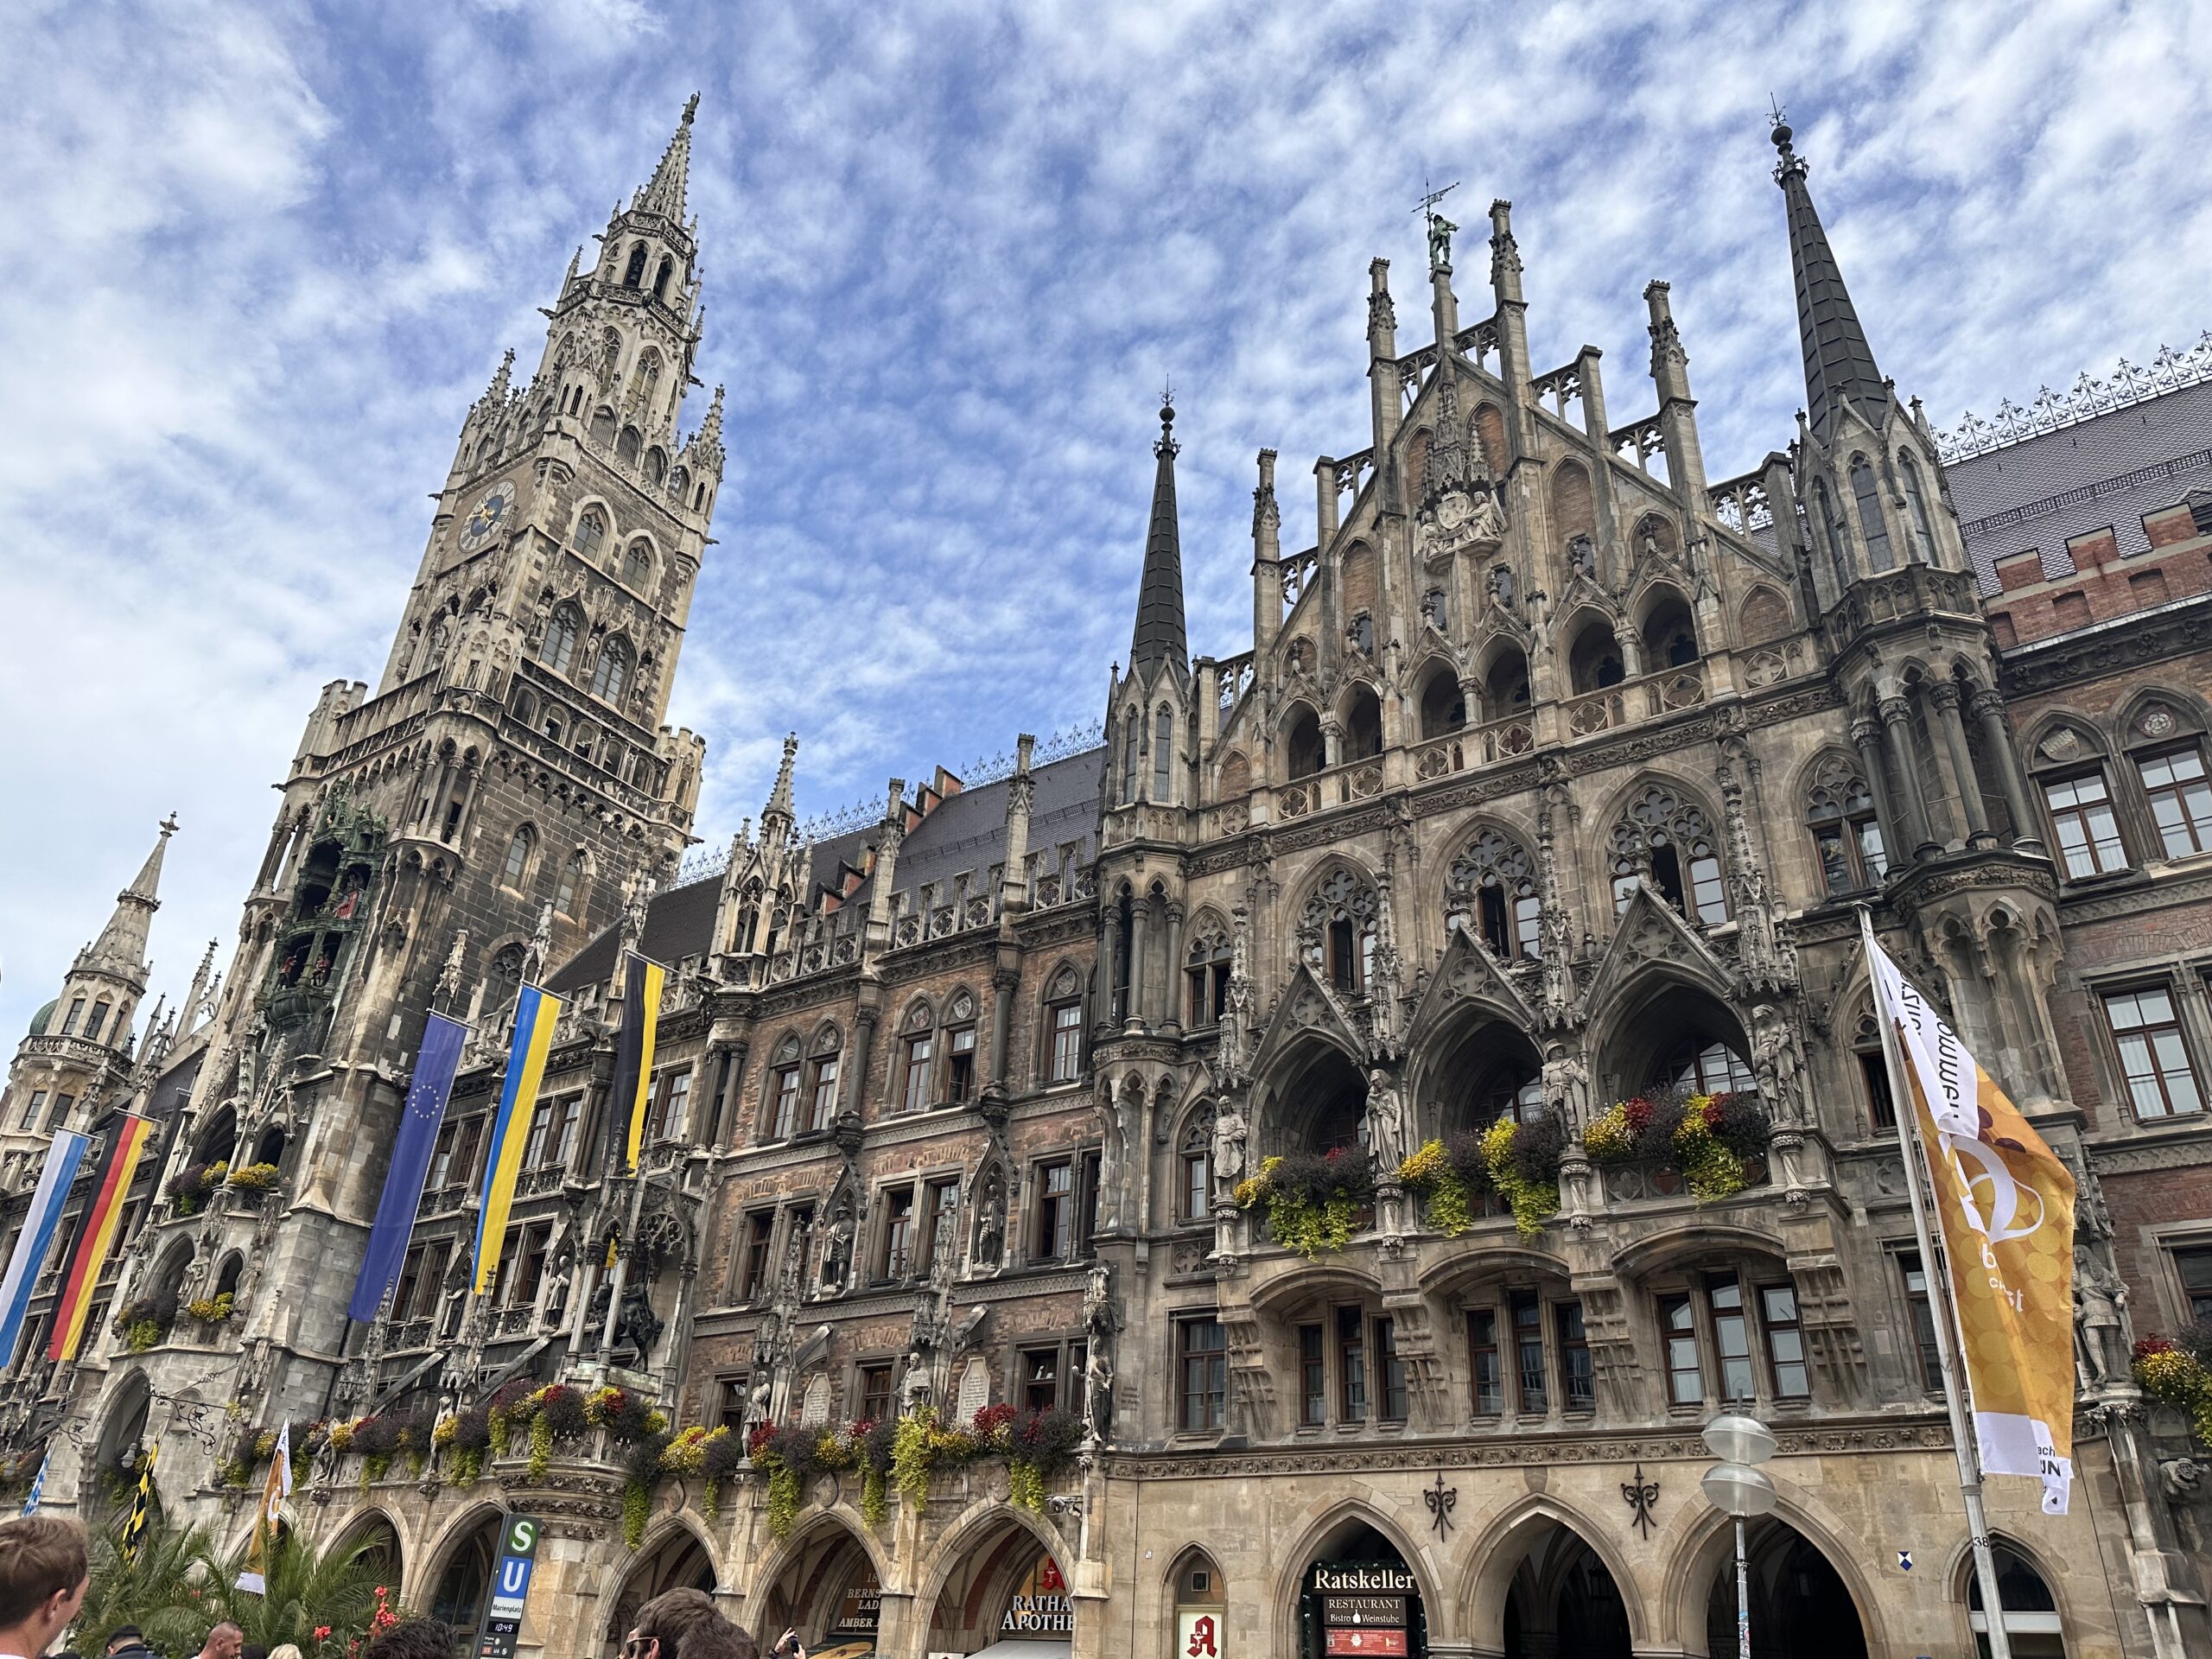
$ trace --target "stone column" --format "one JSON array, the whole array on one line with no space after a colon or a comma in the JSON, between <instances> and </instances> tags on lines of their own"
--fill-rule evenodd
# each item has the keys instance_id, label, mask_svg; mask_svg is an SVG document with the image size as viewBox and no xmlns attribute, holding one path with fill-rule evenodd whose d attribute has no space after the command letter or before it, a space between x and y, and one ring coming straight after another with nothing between
<instances>
[{"instance_id":1,"label":"stone column","mask_svg":"<svg viewBox=\"0 0 2212 1659\"><path fill-rule=\"evenodd\" d=\"M1128 1000L1124 1010L1124 1028L1134 1033L1141 1031L1147 1022L1147 1008L1144 994L1146 981L1147 916L1151 902L1149 893L1137 893L1132 902L1128 948Z\"/></svg>"},{"instance_id":2,"label":"stone column","mask_svg":"<svg viewBox=\"0 0 2212 1659\"><path fill-rule=\"evenodd\" d=\"M1003 1089L1007 1080L1013 1010L1013 998L1020 979L1020 959L1018 954L1010 957L1002 946L1001 958L994 969L992 1027L988 1084Z\"/></svg>"},{"instance_id":3,"label":"stone column","mask_svg":"<svg viewBox=\"0 0 2212 1659\"><path fill-rule=\"evenodd\" d=\"M1912 857L1916 861L1943 850L1936 839L1920 785L1908 705L1903 696L1891 696L1880 701L1879 713L1888 734L1890 753L1896 762L1905 817L1913 843Z\"/></svg>"},{"instance_id":4,"label":"stone column","mask_svg":"<svg viewBox=\"0 0 2212 1659\"><path fill-rule=\"evenodd\" d=\"M1639 678L1647 671L1643 658L1643 643L1639 633L1631 623L1623 622L1615 631L1617 645L1621 655L1624 678L1630 680Z\"/></svg>"},{"instance_id":5,"label":"stone column","mask_svg":"<svg viewBox=\"0 0 2212 1659\"><path fill-rule=\"evenodd\" d=\"M2044 849L2030 804L2001 697L1992 687L1980 687L1973 693L1972 710L1980 727L1985 751L1997 772L1999 785L2012 820L2015 850L2043 855Z\"/></svg>"},{"instance_id":6,"label":"stone column","mask_svg":"<svg viewBox=\"0 0 2212 1659\"><path fill-rule=\"evenodd\" d=\"M1166 908L1166 955L1164 1002L1160 1024L1179 1032L1181 1026L1180 970L1182 931L1185 912L1181 905L1170 901Z\"/></svg>"},{"instance_id":7,"label":"stone column","mask_svg":"<svg viewBox=\"0 0 2212 1659\"><path fill-rule=\"evenodd\" d=\"M1900 867L1910 861L1914 833L1902 824L1890 795L1883 753L1880 722L1872 718L1862 717L1853 721L1852 734L1867 781L1883 835L1885 856L1891 864Z\"/></svg>"},{"instance_id":8,"label":"stone column","mask_svg":"<svg viewBox=\"0 0 2212 1659\"><path fill-rule=\"evenodd\" d=\"M1122 958L1122 927L1118 904L1110 903L1105 907L1104 948L1097 972L1097 988L1103 1003L1096 1016L1098 1023L1116 1023L1118 1016L1114 1003L1114 969Z\"/></svg>"},{"instance_id":9,"label":"stone column","mask_svg":"<svg viewBox=\"0 0 2212 1659\"><path fill-rule=\"evenodd\" d=\"M1342 763L1342 732L1340 723L1332 713L1323 718L1321 724L1324 744L1324 768L1334 768Z\"/></svg>"},{"instance_id":10,"label":"stone column","mask_svg":"<svg viewBox=\"0 0 2212 1659\"><path fill-rule=\"evenodd\" d=\"M1961 692L1955 683L1940 682L1929 688L1929 696L1936 710L1943 739L1938 761L1948 755L1951 785L1958 795L1967 830L1967 846L1984 849L1997 844L1990 830L1960 711Z\"/></svg>"}]
</instances>

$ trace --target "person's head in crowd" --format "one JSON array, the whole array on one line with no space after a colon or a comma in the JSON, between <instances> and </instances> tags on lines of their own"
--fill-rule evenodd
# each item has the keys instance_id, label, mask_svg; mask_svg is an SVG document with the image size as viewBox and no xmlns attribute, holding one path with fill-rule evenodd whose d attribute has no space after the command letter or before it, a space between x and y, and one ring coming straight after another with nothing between
<instances>
[{"instance_id":1,"label":"person's head in crowd","mask_svg":"<svg viewBox=\"0 0 2212 1659\"><path fill-rule=\"evenodd\" d=\"M145 1643L143 1631L136 1625L126 1624L117 1627L108 1634L105 1649L111 1659L122 1653L133 1650L145 1650Z\"/></svg>"},{"instance_id":2,"label":"person's head in crowd","mask_svg":"<svg viewBox=\"0 0 2212 1659\"><path fill-rule=\"evenodd\" d=\"M270 1659L270 1649L264 1643L245 1643L241 1649L240 1659Z\"/></svg>"},{"instance_id":3,"label":"person's head in crowd","mask_svg":"<svg viewBox=\"0 0 2212 1659\"><path fill-rule=\"evenodd\" d=\"M435 1618L419 1618L403 1620L389 1628L365 1648L361 1659L454 1659L462 1636L453 1626Z\"/></svg>"},{"instance_id":4,"label":"person's head in crowd","mask_svg":"<svg viewBox=\"0 0 2212 1659\"><path fill-rule=\"evenodd\" d=\"M40 1514L0 1522L0 1654L37 1659L76 1616L89 1584L89 1550L85 1528L73 1518Z\"/></svg>"},{"instance_id":5,"label":"person's head in crowd","mask_svg":"<svg viewBox=\"0 0 2212 1659\"><path fill-rule=\"evenodd\" d=\"M690 1587L665 1592L640 1608L624 1659L759 1659L759 1650L748 1633L723 1617L707 1592Z\"/></svg>"},{"instance_id":6,"label":"person's head in crowd","mask_svg":"<svg viewBox=\"0 0 2212 1659\"><path fill-rule=\"evenodd\" d=\"M230 1620L219 1621L210 1629L200 1653L199 1659L240 1659L244 1644L244 1633L241 1627Z\"/></svg>"},{"instance_id":7,"label":"person's head in crowd","mask_svg":"<svg viewBox=\"0 0 2212 1659\"><path fill-rule=\"evenodd\" d=\"M268 1652L267 1659L304 1659L301 1650L296 1644L287 1643L280 1644ZM248 1659L251 1659L251 1649L248 1648Z\"/></svg>"}]
</instances>

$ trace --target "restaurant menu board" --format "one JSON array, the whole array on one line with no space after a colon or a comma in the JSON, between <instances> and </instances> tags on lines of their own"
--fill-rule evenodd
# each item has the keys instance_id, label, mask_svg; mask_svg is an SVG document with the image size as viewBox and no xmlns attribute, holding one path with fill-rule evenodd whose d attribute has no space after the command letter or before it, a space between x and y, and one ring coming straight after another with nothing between
<instances>
[{"instance_id":1,"label":"restaurant menu board","mask_svg":"<svg viewBox=\"0 0 2212 1659\"><path fill-rule=\"evenodd\" d=\"M1407 1569L1388 1563L1321 1563L1314 1567L1312 1587L1318 1603L1324 1656L1374 1656L1396 1659L1410 1655L1416 1582Z\"/></svg>"},{"instance_id":2,"label":"restaurant menu board","mask_svg":"<svg viewBox=\"0 0 2212 1659\"><path fill-rule=\"evenodd\" d=\"M843 1592L830 1635L842 1638L875 1635L880 1624L880 1588L871 1576L867 1581L849 1586Z\"/></svg>"}]
</instances>

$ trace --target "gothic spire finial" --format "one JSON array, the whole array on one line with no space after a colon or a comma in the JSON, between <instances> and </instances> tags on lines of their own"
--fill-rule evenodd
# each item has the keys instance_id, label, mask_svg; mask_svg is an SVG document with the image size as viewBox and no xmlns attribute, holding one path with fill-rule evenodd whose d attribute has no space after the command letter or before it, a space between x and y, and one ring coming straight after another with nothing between
<instances>
[{"instance_id":1,"label":"gothic spire finial","mask_svg":"<svg viewBox=\"0 0 2212 1659\"><path fill-rule=\"evenodd\" d=\"M678 224L683 223L692 126L700 96L696 92L687 100L680 123L651 180L638 192L632 201L632 210L657 213Z\"/></svg>"},{"instance_id":2,"label":"gothic spire finial","mask_svg":"<svg viewBox=\"0 0 2212 1659\"><path fill-rule=\"evenodd\" d=\"M1173 460L1180 449L1173 435L1174 415L1171 385L1164 393L1160 410L1161 435L1154 446L1156 474L1130 660L1131 677L1164 664L1187 672L1187 649Z\"/></svg>"},{"instance_id":3,"label":"gothic spire finial","mask_svg":"<svg viewBox=\"0 0 2212 1659\"><path fill-rule=\"evenodd\" d=\"M782 758L770 798L761 814L764 831L771 818L780 818L787 826L793 817L793 776L798 741L795 732L787 734L784 743Z\"/></svg>"},{"instance_id":4,"label":"gothic spire finial","mask_svg":"<svg viewBox=\"0 0 2212 1659\"><path fill-rule=\"evenodd\" d=\"M1807 165L1793 150L1793 130L1777 104L1770 118L1771 138L1779 156L1773 175L1784 194L1812 431L1825 441L1837 410L1848 401L1867 419L1878 422L1890 395L1847 292L1841 273L1806 186Z\"/></svg>"}]
</instances>

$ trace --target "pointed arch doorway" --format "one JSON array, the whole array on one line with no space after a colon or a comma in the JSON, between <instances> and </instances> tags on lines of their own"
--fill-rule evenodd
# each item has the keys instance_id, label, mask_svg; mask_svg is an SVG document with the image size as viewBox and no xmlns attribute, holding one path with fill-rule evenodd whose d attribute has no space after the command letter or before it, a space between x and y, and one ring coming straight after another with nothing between
<instances>
[{"instance_id":1,"label":"pointed arch doorway","mask_svg":"<svg viewBox=\"0 0 2212 1659\"><path fill-rule=\"evenodd\" d=\"M1397 1548L1376 1528L1355 1518L1332 1533L1301 1573L1298 1618L1298 1659L1341 1659L1347 1656L1378 1656L1382 1659L1427 1659L1427 1618L1419 1582Z\"/></svg>"}]
</instances>

